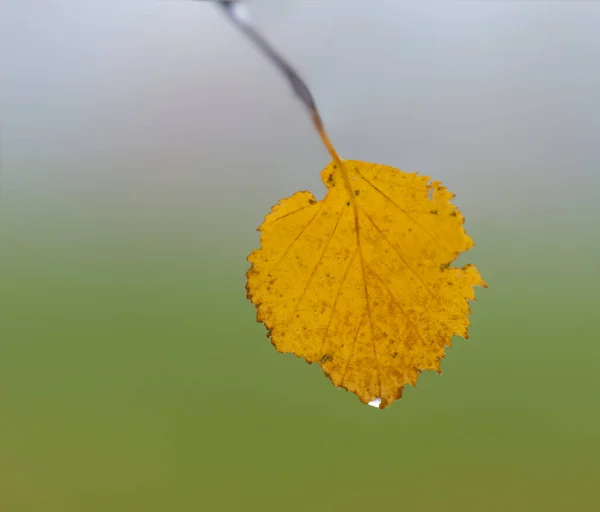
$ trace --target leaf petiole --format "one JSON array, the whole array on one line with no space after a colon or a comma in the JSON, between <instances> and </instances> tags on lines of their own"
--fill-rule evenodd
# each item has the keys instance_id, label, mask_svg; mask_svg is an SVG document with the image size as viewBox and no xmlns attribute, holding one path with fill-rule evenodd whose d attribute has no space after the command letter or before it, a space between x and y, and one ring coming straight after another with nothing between
<instances>
[{"instance_id":1,"label":"leaf petiole","mask_svg":"<svg viewBox=\"0 0 600 512\"><path fill-rule=\"evenodd\" d=\"M334 161L343 169L342 160L335 149L325 129L315 101L310 90L304 81L292 67L255 28L246 21L240 17L236 11L235 6L238 2L229 0L217 0L217 2L229 20L254 44L265 54L268 58L286 77L296 95L308 110L314 125L324 145Z\"/></svg>"}]
</instances>

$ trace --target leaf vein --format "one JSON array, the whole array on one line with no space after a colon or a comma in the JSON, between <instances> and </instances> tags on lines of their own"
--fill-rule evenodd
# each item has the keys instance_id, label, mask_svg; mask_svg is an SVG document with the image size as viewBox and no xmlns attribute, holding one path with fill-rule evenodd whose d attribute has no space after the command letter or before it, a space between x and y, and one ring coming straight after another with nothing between
<instances>
[{"instance_id":1,"label":"leaf vein","mask_svg":"<svg viewBox=\"0 0 600 512\"><path fill-rule=\"evenodd\" d=\"M319 209L297 235L294 239L286 249L283 254L274 266L274 269L276 269L280 263L284 260L292 247L307 229L321 211L323 207L323 202Z\"/></svg>"},{"instance_id":2,"label":"leaf vein","mask_svg":"<svg viewBox=\"0 0 600 512\"><path fill-rule=\"evenodd\" d=\"M309 276L301 294L297 302L287 323L283 328L284 331L287 330L293 321L296 314L302 301L319 266L322 262L326 251L336 231L340 221L343 215L344 210L341 210L333 229L326 242L322 252L318 259Z\"/></svg>"},{"instance_id":3,"label":"leaf vein","mask_svg":"<svg viewBox=\"0 0 600 512\"><path fill-rule=\"evenodd\" d=\"M402 306L398 301L389 288L377 273L371 268L367 264L367 269L377 278L388 293L393 301L401 312L407 319L408 323L415 329L415 331L423 343L426 344L425 340L417 327L406 312Z\"/></svg>"},{"instance_id":4,"label":"leaf vein","mask_svg":"<svg viewBox=\"0 0 600 512\"><path fill-rule=\"evenodd\" d=\"M355 256L358 248L356 248L353 252L347 267L343 275L343 277L332 306L332 310L321 345L321 354L323 351L325 346L325 342L333 319L337 302L346 279L353 262Z\"/></svg>"},{"instance_id":5,"label":"leaf vein","mask_svg":"<svg viewBox=\"0 0 600 512\"><path fill-rule=\"evenodd\" d=\"M415 271L405 258L400 252L397 246L390 241L388 237L384 234L364 208L359 206L361 210L369 220L378 232L385 242L387 242L394 250L398 256L411 273L418 279L423 286L432 296L437 301L438 299L419 273Z\"/></svg>"},{"instance_id":6,"label":"leaf vein","mask_svg":"<svg viewBox=\"0 0 600 512\"><path fill-rule=\"evenodd\" d=\"M369 317L371 334L372 346L374 358L376 364L377 370L378 386L379 390L378 397L381 397L381 374L375 343L373 325L373 321L369 297L366 277L365 272L365 263L360 242L360 228L357 205L355 201L355 222L357 245L361 261L361 267L363 279L363 285L365 297L366 310Z\"/></svg>"},{"instance_id":7,"label":"leaf vein","mask_svg":"<svg viewBox=\"0 0 600 512\"><path fill-rule=\"evenodd\" d=\"M366 310L362 316L357 329L356 333L354 337L352 348L345 367L340 384L340 386L343 386L343 382L345 378L351 359L354 354L357 339L363 324L364 320L366 316Z\"/></svg>"},{"instance_id":8,"label":"leaf vein","mask_svg":"<svg viewBox=\"0 0 600 512\"><path fill-rule=\"evenodd\" d=\"M438 247L440 247L440 243L437 237L436 237L426 228L419 222L410 215L407 210L404 209L385 193L377 187L370 181L364 175L360 174L363 180L367 183L382 196L401 211L402 213L427 234Z\"/></svg>"},{"instance_id":9,"label":"leaf vein","mask_svg":"<svg viewBox=\"0 0 600 512\"><path fill-rule=\"evenodd\" d=\"M309 204L291 212L289 212L273 220L273 222L277 222L290 216L306 209L314 206L314 204Z\"/></svg>"}]
</instances>

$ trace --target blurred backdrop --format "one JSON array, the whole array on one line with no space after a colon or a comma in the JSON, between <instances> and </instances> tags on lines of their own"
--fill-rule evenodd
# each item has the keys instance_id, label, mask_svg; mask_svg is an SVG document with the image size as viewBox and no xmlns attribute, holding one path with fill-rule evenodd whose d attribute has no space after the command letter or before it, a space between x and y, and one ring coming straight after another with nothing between
<instances>
[{"instance_id":1,"label":"blurred backdrop","mask_svg":"<svg viewBox=\"0 0 600 512\"><path fill-rule=\"evenodd\" d=\"M2 0L0 11L0 105L2 165L0 216L0 508L1 512L190 511L358 511L381 508L463 511L596 511L600 464L600 339L596 318L600 305L600 95L600 2L433 2L386 0L253 0L247 4L252 19L299 69L313 90L332 139L343 157L378 162L441 179L453 191L477 246L458 261L476 263L490 287L476 290L470 341L456 339L443 364L443 376L428 374L384 412L361 404L355 396L333 387L318 367L274 351L245 296L246 255L259 244L256 228L273 203L303 188L324 196L318 172L329 162L306 114L276 70L207 2L181 0L78 2L71 0Z\"/></svg>"}]
</instances>

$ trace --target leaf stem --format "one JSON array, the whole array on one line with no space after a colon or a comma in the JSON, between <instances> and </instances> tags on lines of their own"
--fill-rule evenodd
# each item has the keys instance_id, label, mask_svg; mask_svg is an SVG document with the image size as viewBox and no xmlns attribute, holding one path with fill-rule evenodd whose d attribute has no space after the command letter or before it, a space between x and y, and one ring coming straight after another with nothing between
<instances>
[{"instance_id":1,"label":"leaf stem","mask_svg":"<svg viewBox=\"0 0 600 512\"><path fill-rule=\"evenodd\" d=\"M314 125L325 147L335 162L343 169L342 160L333 145L325 129L315 101L309 88L299 75L258 31L236 13L235 8L236 1L226 0L216 0L226 15L248 39L252 41L287 78L295 94L309 111Z\"/></svg>"}]
</instances>

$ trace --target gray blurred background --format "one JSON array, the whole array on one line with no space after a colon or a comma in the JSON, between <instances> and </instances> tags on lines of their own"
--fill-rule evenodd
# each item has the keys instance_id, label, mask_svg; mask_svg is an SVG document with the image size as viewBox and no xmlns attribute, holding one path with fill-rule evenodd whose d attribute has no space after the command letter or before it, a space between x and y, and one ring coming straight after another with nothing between
<instances>
[{"instance_id":1,"label":"gray blurred background","mask_svg":"<svg viewBox=\"0 0 600 512\"><path fill-rule=\"evenodd\" d=\"M141 202L145 208L177 196L178 205L197 204L197 192L211 188L204 202L208 209L229 198L231 215L239 218L240 210L256 201L271 202L300 188L319 189L318 172L327 159L303 111L276 70L230 26L210 3L184 0L80 2L64 0L3 0L0 20L2 75L0 94L4 148L4 187L13 194L84 195L97 200L110 194L112 201ZM600 88L598 27L600 23L600 5L596 2L439 2L322 0L318 1L255 0L245 3L253 20L300 71L313 90L334 142L344 157L380 162L443 179L458 195L468 214L476 207L479 218L505 219L526 213L530 201L546 202L546 194L560 192L562 200L593 200L587 180L595 180L600 120L597 92Z\"/></svg>"}]
</instances>

